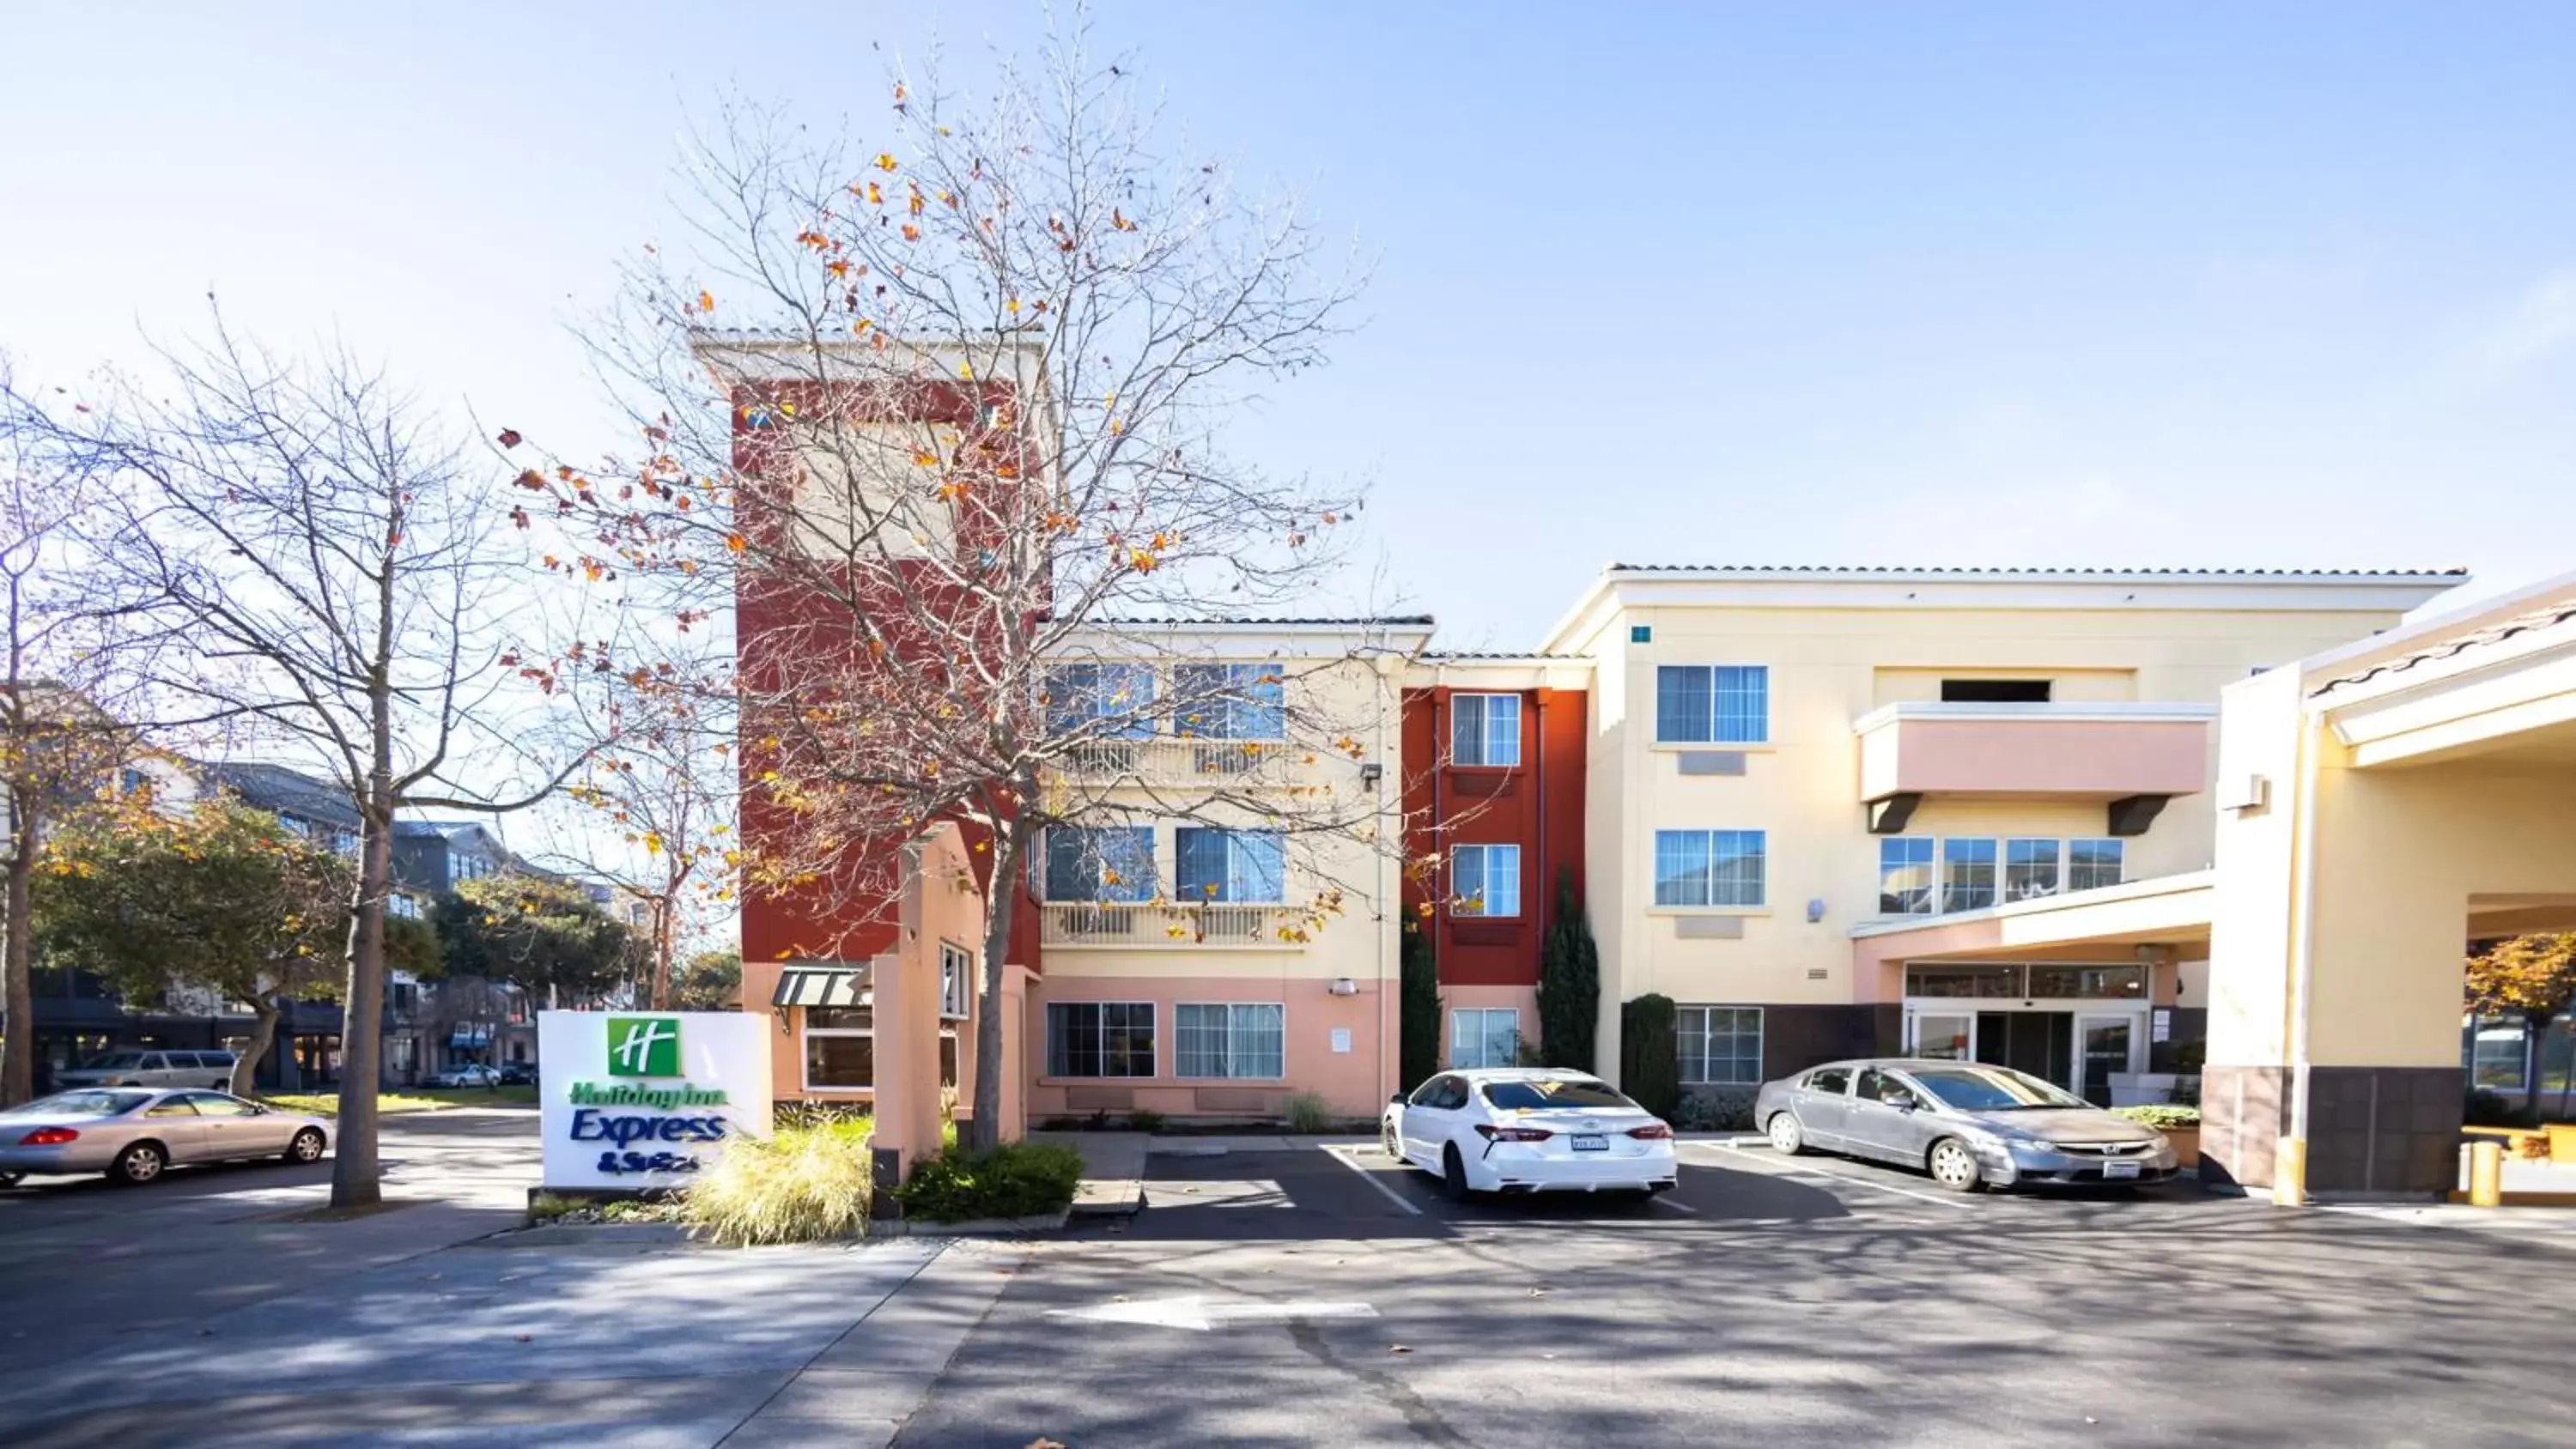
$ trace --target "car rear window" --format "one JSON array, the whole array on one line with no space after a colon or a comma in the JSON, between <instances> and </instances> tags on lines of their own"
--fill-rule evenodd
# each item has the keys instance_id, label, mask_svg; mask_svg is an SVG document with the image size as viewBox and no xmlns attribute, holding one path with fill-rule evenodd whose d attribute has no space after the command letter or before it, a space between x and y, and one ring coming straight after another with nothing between
<instances>
[{"instance_id":1,"label":"car rear window","mask_svg":"<svg viewBox=\"0 0 2576 1449\"><path fill-rule=\"evenodd\" d=\"M83 1115L110 1116L125 1112L151 1099L154 1093L136 1089L84 1089L55 1094L32 1103L21 1111L32 1114Z\"/></svg>"},{"instance_id":2,"label":"car rear window","mask_svg":"<svg viewBox=\"0 0 2576 1449\"><path fill-rule=\"evenodd\" d=\"M1541 1110L1555 1108L1634 1109L1638 1105L1602 1082L1576 1080L1491 1081L1481 1088L1486 1100L1495 1107L1506 1110Z\"/></svg>"}]
</instances>

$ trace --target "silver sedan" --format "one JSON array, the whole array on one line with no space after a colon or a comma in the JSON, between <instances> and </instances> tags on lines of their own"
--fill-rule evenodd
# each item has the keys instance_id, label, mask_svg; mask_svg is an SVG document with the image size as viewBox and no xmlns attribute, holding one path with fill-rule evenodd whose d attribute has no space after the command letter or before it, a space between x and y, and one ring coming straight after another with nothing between
<instances>
[{"instance_id":1,"label":"silver sedan","mask_svg":"<svg viewBox=\"0 0 2576 1449\"><path fill-rule=\"evenodd\" d=\"M1866 1059L1829 1063L1764 1085L1757 1096L1755 1122L1784 1155L1822 1149L1924 1169L1943 1186L1959 1192L2024 1184L2136 1184L2161 1182L2175 1175L2178 1160L2163 1135L2094 1106L2043 1080L2004 1067L1976 1062L1914 1059Z\"/></svg>"},{"instance_id":2,"label":"silver sedan","mask_svg":"<svg viewBox=\"0 0 2576 1449\"><path fill-rule=\"evenodd\" d=\"M172 1164L266 1157L303 1164L319 1160L329 1147L330 1120L272 1107L211 1090L89 1087L65 1091L0 1114L0 1185L13 1185L25 1175L103 1172L114 1182L137 1185L157 1179Z\"/></svg>"}]
</instances>

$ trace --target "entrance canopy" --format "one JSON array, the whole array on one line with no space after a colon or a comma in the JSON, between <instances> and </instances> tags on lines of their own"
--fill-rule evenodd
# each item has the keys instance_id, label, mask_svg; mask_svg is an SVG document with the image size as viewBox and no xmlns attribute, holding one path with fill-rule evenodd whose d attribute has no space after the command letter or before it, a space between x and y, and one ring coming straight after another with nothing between
<instances>
[{"instance_id":1,"label":"entrance canopy","mask_svg":"<svg viewBox=\"0 0 2576 1449\"><path fill-rule=\"evenodd\" d=\"M2215 890L2210 872L2193 872L2031 900L1919 922L1875 923L1852 930L1858 986L1877 1000L1894 1001L1902 995L1902 969L1908 963L1997 960L2071 962L2196 961L2207 957Z\"/></svg>"}]
</instances>

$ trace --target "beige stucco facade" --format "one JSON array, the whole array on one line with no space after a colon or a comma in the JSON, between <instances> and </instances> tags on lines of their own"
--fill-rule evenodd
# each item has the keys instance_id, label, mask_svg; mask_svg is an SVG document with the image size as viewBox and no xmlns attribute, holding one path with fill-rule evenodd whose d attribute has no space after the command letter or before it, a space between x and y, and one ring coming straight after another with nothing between
<instances>
[{"instance_id":1,"label":"beige stucco facade","mask_svg":"<svg viewBox=\"0 0 2576 1449\"><path fill-rule=\"evenodd\" d=\"M1685 1003L1840 1006L1891 999L1894 977L1854 943L1854 930L1888 920L1879 909L1879 843L1863 801L1913 783L1924 787L1898 835L2075 839L2113 836L2106 805L2127 795L2171 796L2143 833L2122 838L2126 880L2198 872L2212 863L2216 706L2224 688L2259 671L2384 629L2457 579L2438 575L1967 574L1809 571L1612 570L1559 626L1546 648L1591 657L1595 666L1587 854L1593 918L1604 965L1602 1040L1617 1042L1619 1002L1653 990ZM1655 739L1657 668L1664 665L1761 665L1769 672L1766 739L1680 745ZM1757 907L1656 906L1654 840L1660 830L1762 830L1767 852L1766 900ZM2045 704L1939 705L1943 680L2046 681ZM1875 782L1864 773L1871 739L1898 726L1926 728L1911 741L1886 740ZM1924 755L1920 780L1901 779L1900 748ZM1687 756L1733 756L1698 774Z\"/></svg>"}]
</instances>

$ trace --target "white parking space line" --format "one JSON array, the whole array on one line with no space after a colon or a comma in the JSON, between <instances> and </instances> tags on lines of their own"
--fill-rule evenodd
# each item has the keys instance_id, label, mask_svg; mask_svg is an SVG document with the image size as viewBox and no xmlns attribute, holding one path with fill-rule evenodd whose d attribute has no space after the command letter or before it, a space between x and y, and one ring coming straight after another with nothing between
<instances>
[{"instance_id":1,"label":"white parking space line","mask_svg":"<svg viewBox=\"0 0 2576 1449\"><path fill-rule=\"evenodd\" d=\"M1360 1176L1406 1214L1418 1217L1422 1215L1422 1209L1407 1199L1372 1170L1357 1161L1355 1151L1338 1148L1325 1148L1327 1154ZM1407 1165L1399 1170L1412 1171Z\"/></svg>"},{"instance_id":2,"label":"white parking space line","mask_svg":"<svg viewBox=\"0 0 2576 1449\"><path fill-rule=\"evenodd\" d=\"M1650 1200L1656 1206L1688 1215L1697 1216L1698 1210L1676 1200L1667 1194L1659 1194Z\"/></svg>"},{"instance_id":3,"label":"white parking space line","mask_svg":"<svg viewBox=\"0 0 2576 1449\"><path fill-rule=\"evenodd\" d=\"M1756 1151L1769 1155L1774 1150L1765 1145L1757 1147L1736 1143L1714 1145L1715 1152L1732 1156L1748 1167L1777 1176L1803 1176L1829 1178L1957 1210L1970 1210L1973 1205L1960 1196L1939 1194L1895 1185L1801 1161L1793 1165L1784 1162L1762 1163L1753 1156Z\"/></svg>"}]
</instances>

